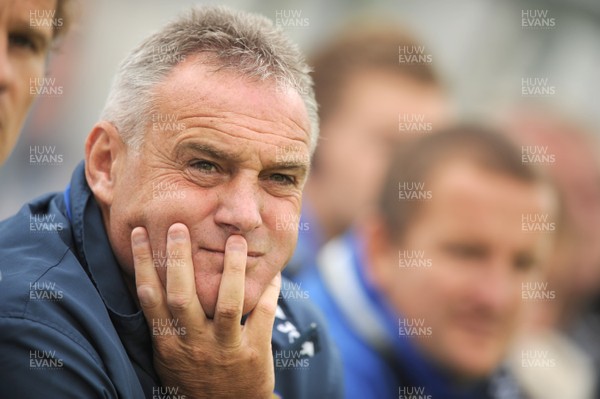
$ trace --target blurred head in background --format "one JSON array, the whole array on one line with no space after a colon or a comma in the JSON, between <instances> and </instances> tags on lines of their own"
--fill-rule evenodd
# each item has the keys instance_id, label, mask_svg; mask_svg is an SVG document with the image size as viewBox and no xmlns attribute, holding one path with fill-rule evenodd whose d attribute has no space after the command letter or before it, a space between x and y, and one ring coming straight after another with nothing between
<instances>
[{"instance_id":1,"label":"blurred head in background","mask_svg":"<svg viewBox=\"0 0 600 399\"><path fill-rule=\"evenodd\" d=\"M376 214L362 222L361 233L366 240L367 276L397 314L408 319L421 319L432 329L432 336L420 335L414 336L416 344L428 358L459 380L473 380L488 376L498 367L506 352L519 320L523 284L537 276L543 256L555 230L556 199L551 189L529 165L522 163L519 151L506 139L494 132L479 127L466 125L451 128L408 143L394 159L388 174ZM419 257L429 262L427 267L421 267L418 261Z\"/></svg>"},{"instance_id":2,"label":"blurred head in background","mask_svg":"<svg viewBox=\"0 0 600 399\"><path fill-rule=\"evenodd\" d=\"M564 209L564 227L558 245L554 246L553 256L549 259L547 281L551 289L556 291L557 300L535 303L538 308L532 321L536 327L549 327L564 326L578 314L575 310L600 291L600 198L600 163L598 142L588 127L575 121L558 110L539 105L529 104L521 104L518 109L511 113L504 122L508 125L507 131L520 147L523 161L546 169L560 194Z\"/></svg>"},{"instance_id":3,"label":"blurred head in background","mask_svg":"<svg viewBox=\"0 0 600 399\"><path fill-rule=\"evenodd\" d=\"M313 169L305 190L305 197L318 222L324 242L343 232L374 202L391 157L391 149L397 141L420 134L439 124L448 114L447 98L441 83L431 64L431 56L426 55L412 59L408 57L424 48L408 34L393 25L387 26L381 24L373 25L364 22L351 24L311 58L310 63L314 70L315 94L320 107L321 133L319 144L315 154ZM421 123L412 124L422 131L412 131L410 123L406 123L407 129L399 129L399 120L407 121L416 120Z\"/></svg>"},{"instance_id":4,"label":"blurred head in background","mask_svg":"<svg viewBox=\"0 0 600 399\"><path fill-rule=\"evenodd\" d=\"M48 55L53 45L66 31L71 21L69 13L72 0L0 0L0 165L6 160L15 145L29 109L36 95L35 87L39 85L43 80Z\"/></svg>"}]
</instances>

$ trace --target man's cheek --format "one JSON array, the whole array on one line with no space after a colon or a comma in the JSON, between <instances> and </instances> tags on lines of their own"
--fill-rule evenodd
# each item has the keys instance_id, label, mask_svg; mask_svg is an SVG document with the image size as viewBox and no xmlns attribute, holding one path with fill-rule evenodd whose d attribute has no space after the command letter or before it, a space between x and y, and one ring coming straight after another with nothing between
<instances>
[{"instance_id":1,"label":"man's cheek","mask_svg":"<svg viewBox=\"0 0 600 399\"><path fill-rule=\"evenodd\" d=\"M196 284L196 293L202 308L208 316L213 317L218 297L218 293L221 280L221 274L215 275L210 275L204 274L200 275L196 272L195 276Z\"/></svg>"},{"instance_id":2,"label":"man's cheek","mask_svg":"<svg viewBox=\"0 0 600 399\"><path fill-rule=\"evenodd\" d=\"M298 237L298 231L307 224L300 219L300 215L295 216L297 217L291 218L293 222L283 223L278 223L276 226L273 239L273 241L279 245L275 248L279 248L280 252L283 257L291 256L293 253L297 243Z\"/></svg>"},{"instance_id":3,"label":"man's cheek","mask_svg":"<svg viewBox=\"0 0 600 399\"><path fill-rule=\"evenodd\" d=\"M245 307L253 308L258 301L258 299L265 290L268 285L268 280L266 283L263 281L258 281L252 278L248 278L245 283L244 294Z\"/></svg>"}]
</instances>

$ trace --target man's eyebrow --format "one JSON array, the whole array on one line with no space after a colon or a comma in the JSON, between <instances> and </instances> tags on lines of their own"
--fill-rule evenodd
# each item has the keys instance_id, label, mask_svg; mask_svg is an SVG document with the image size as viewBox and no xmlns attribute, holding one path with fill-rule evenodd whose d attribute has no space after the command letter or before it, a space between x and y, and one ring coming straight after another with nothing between
<instances>
[{"instance_id":1,"label":"man's eyebrow","mask_svg":"<svg viewBox=\"0 0 600 399\"><path fill-rule=\"evenodd\" d=\"M304 174L308 173L309 167L309 163L305 162L284 161L282 162L276 162L271 165L265 169L272 170L296 170Z\"/></svg>"},{"instance_id":2,"label":"man's eyebrow","mask_svg":"<svg viewBox=\"0 0 600 399\"><path fill-rule=\"evenodd\" d=\"M13 29L9 30L11 34L25 35L30 37L37 46L40 52L47 52L51 45L53 38L54 30L52 30L50 35L45 34L41 29L37 29L32 26L29 19L20 18L14 25Z\"/></svg>"},{"instance_id":3,"label":"man's eyebrow","mask_svg":"<svg viewBox=\"0 0 600 399\"><path fill-rule=\"evenodd\" d=\"M189 151L202 153L207 155L215 159L219 159L229 161L235 161L240 159L239 155L216 148L214 146L203 143L193 142L188 142L178 147L176 154L181 156L182 152Z\"/></svg>"}]
</instances>

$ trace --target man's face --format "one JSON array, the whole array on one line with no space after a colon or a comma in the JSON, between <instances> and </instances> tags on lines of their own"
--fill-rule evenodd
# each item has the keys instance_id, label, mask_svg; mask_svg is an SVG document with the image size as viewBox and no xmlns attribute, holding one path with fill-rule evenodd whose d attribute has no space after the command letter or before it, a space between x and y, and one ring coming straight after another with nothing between
<instances>
[{"instance_id":1,"label":"man's face","mask_svg":"<svg viewBox=\"0 0 600 399\"><path fill-rule=\"evenodd\" d=\"M297 227L283 222L300 218L302 188L309 169L309 123L305 107L299 95L291 90L284 91L273 82L252 81L225 70L213 73L211 68L189 58L175 68L159 89L156 110L149 121L144 142L138 154L123 146L122 162L117 161L116 180L108 219L110 240L119 260L129 275L133 274L129 237L134 226L144 226L148 231L153 250L153 259L164 284L166 276L166 236L169 226L176 222L185 224L190 232L198 298L207 315L213 318L223 267L225 242L231 234L243 235L248 244L244 313L253 309L258 299L275 275L281 270L293 253L297 237Z\"/></svg>"},{"instance_id":2,"label":"man's face","mask_svg":"<svg viewBox=\"0 0 600 399\"><path fill-rule=\"evenodd\" d=\"M499 174L488 172L459 161L438 168L425 188L431 191L431 199L424 203L400 243L390 249L387 262L388 277L378 279L388 285L384 289L390 302L409 324L416 321L431 329L431 335L423 334L414 336L419 346L438 363L457 374L461 378L476 378L488 375L497 367L506 350L517 323L522 302L522 282L532 278L544 232L523 231L522 215L543 215L546 208L543 193L539 188Z\"/></svg>"},{"instance_id":3,"label":"man's face","mask_svg":"<svg viewBox=\"0 0 600 399\"><path fill-rule=\"evenodd\" d=\"M15 144L29 108L35 96L30 93L31 82L43 77L46 57L53 35L53 31L50 14L56 7L56 0L3 0L0 4L0 165L5 161ZM35 14L35 10L40 10L40 14Z\"/></svg>"},{"instance_id":4,"label":"man's face","mask_svg":"<svg viewBox=\"0 0 600 399\"><path fill-rule=\"evenodd\" d=\"M323 139L319 144L319 165L312 177L320 182L316 194L318 201L326 201L331 212L336 214L330 218L337 220L341 229L345 229L360 214L373 205L391 159L392 151L398 142L430 132L429 130L414 131L402 130L410 127L409 122L400 126L400 118L410 120L422 120L421 128L433 127L438 128L442 120L447 117L448 109L446 98L439 88L417 82L410 78L383 70L366 70L349 76L335 108L323 123L321 129Z\"/></svg>"}]
</instances>

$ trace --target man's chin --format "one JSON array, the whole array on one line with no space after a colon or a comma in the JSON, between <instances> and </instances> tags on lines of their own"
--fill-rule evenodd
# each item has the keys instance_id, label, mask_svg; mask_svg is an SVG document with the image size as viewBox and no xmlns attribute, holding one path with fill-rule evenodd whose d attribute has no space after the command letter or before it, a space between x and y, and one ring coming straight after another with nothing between
<instances>
[{"instance_id":1,"label":"man's chin","mask_svg":"<svg viewBox=\"0 0 600 399\"><path fill-rule=\"evenodd\" d=\"M465 382L472 381L476 381L487 378L494 373L496 369L500 364L500 359L493 356L488 356L487 358L483 358L481 352L477 353L463 353L452 355L451 354L444 364L456 373L455 378Z\"/></svg>"}]
</instances>

